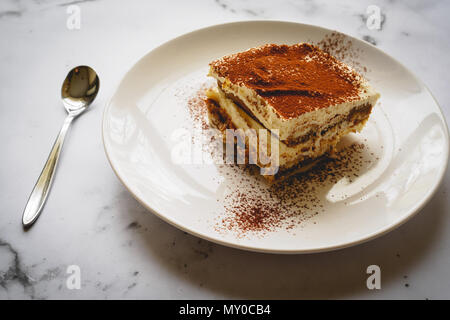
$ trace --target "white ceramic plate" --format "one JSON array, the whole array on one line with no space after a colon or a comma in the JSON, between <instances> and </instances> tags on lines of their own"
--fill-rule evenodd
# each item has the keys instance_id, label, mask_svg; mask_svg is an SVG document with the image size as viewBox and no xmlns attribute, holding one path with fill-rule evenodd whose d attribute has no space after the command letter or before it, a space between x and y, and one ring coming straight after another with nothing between
<instances>
[{"instance_id":1,"label":"white ceramic plate","mask_svg":"<svg viewBox=\"0 0 450 320\"><path fill-rule=\"evenodd\" d=\"M301 213L304 217L290 229L280 227L263 234L256 232L239 233L234 230L218 230L221 219L226 213L227 200L238 190L246 190L239 175L249 175L233 166L222 166L214 164L191 164L173 160L173 150L184 145L190 147L193 140L181 138L180 133L195 129L195 124L189 114L186 101L207 79L208 63L215 58L267 43L291 44L301 42L318 42L332 31L319 27L294 23L267 21L254 21L219 25L199 30L174 39L155 49L138 61L125 76L105 110L103 121L103 136L106 153L113 169L126 188L148 209L163 219L181 229L202 238L225 245L255 251L278 253L305 253L331 250L361 243L394 229L420 210L435 192L445 172L448 159L448 131L440 108L426 87L400 63L373 46L357 39L345 36L352 44L352 50L359 53L356 61L367 68L366 76L382 96L367 125L361 134L350 136L347 140L365 144L364 157L370 160L361 167L358 176L350 182L348 178L342 177L326 185L316 197L323 207L318 214ZM232 173L236 178L228 178L227 169Z\"/></svg>"}]
</instances>

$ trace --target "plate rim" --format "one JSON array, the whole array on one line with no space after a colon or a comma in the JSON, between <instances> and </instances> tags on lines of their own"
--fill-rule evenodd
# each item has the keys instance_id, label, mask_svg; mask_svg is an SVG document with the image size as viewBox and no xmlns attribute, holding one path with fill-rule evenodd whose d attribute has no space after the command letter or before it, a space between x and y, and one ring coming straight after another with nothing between
<instances>
[{"instance_id":1,"label":"plate rim","mask_svg":"<svg viewBox=\"0 0 450 320\"><path fill-rule=\"evenodd\" d=\"M214 243L233 248L252 252L278 254L306 254L327 252L352 247L375 239L383 236L401 226L419 213L423 208L433 197L441 185L448 167L449 155L449 131L447 121L440 105L438 101L426 84L420 79L408 68L394 57L368 42L364 43L391 59L407 71L417 83L421 84L430 95L438 108L442 120L445 128L445 165L440 168L439 177L437 181L420 202L413 207L408 214L395 223L381 229L368 234L358 239L340 244L323 246L310 249L267 249L221 240L185 227L154 209L143 200L138 197L125 182L123 178L119 173L109 152L105 136L107 114L118 91L132 70L148 56L155 51L161 49L165 46L177 41L181 38L189 36L200 31L233 25L244 24L273 23L274 24L289 24L308 27L317 28L327 32L337 32L342 34L354 41L362 42L362 40L343 32L315 25L290 21L276 20L267 19L269 20L245 20L216 24L198 28L170 39L158 45L139 58L122 76L105 105L102 116L102 143L106 156L111 167L116 176L129 193L147 210L159 218L180 230Z\"/></svg>"}]
</instances>

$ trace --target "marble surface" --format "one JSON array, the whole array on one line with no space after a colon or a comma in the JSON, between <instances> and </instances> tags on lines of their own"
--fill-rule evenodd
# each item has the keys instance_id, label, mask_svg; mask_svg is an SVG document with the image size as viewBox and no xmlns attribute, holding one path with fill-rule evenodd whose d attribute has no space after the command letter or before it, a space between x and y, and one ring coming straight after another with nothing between
<instances>
[{"instance_id":1,"label":"marble surface","mask_svg":"<svg viewBox=\"0 0 450 320\"><path fill-rule=\"evenodd\" d=\"M1 0L0 5L0 36L2 43L0 53L0 133L2 140L0 175L0 298L52 299L105 298L133 299L236 298L376 298L405 298L428 299L450 298L450 233L449 202L450 173L446 173L443 183L434 197L418 215L397 230L371 242L351 248L323 254L285 256L253 253L228 248L201 240L176 229L148 212L132 198L115 176L105 156L101 139L101 119L104 106L123 75L137 59L158 45L185 32L218 23L256 19L274 19L314 24L341 31L369 41L401 61L422 79L438 100L448 120L450 113L450 93L448 89L450 64L450 21L447 16L450 6L449 1L276 1L233 1L229 0L169 1L135 1L103 0ZM71 67L80 64L92 65L101 76L101 91L92 109L75 122L66 142L55 184L42 216L31 230L24 232L20 223L23 208L65 115L59 97L61 81ZM380 6L384 18L380 30L368 30L365 22L367 5ZM366 267L373 264L381 267L381 290L368 290L366 286ZM81 29L72 31L66 27L67 7L77 5L81 10ZM71 290L66 286L70 265L78 265L81 272L81 288Z\"/></svg>"}]
</instances>

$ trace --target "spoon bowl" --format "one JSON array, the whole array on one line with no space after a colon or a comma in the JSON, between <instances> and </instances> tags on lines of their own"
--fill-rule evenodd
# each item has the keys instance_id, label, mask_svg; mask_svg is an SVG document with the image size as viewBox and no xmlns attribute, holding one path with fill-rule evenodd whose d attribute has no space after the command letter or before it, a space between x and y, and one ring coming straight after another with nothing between
<instances>
[{"instance_id":1,"label":"spoon bowl","mask_svg":"<svg viewBox=\"0 0 450 320\"><path fill-rule=\"evenodd\" d=\"M64 81L61 90L61 95L64 106L67 112L75 116L83 112L92 102L95 98L99 90L99 79L95 71L88 66L79 66L74 68L69 72Z\"/></svg>"}]
</instances>

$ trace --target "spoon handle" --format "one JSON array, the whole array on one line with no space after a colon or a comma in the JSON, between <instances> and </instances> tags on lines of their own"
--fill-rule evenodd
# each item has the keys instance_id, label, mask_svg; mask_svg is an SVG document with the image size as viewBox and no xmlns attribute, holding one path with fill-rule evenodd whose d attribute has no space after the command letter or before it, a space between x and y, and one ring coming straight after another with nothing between
<instances>
[{"instance_id":1,"label":"spoon handle","mask_svg":"<svg viewBox=\"0 0 450 320\"><path fill-rule=\"evenodd\" d=\"M65 137L71 123L75 116L70 115L67 116L56 140L50 153L46 163L31 193L23 213L22 223L25 228L30 227L37 219L44 205L51 187L54 175L64 140Z\"/></svg>"}]
</instances>

